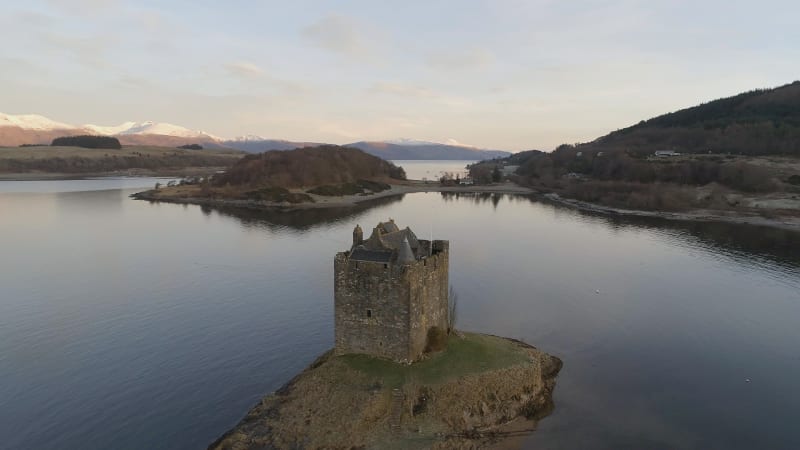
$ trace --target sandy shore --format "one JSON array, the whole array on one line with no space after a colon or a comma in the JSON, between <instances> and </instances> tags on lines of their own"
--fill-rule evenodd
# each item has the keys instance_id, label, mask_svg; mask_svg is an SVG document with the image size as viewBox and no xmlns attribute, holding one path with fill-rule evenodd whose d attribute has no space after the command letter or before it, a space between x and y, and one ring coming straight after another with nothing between
<instances>
[{"instance_id":1,"label":"sandy shore","mask_svg":"<svg viewBox=\"0 0 800 450\"><path fill-rule=\"evenodd\" d=\"M424 192L490 193L513 194L532 194L534 190L511 183L505 183L482 186L444 186L434 183L426 183L419 181L410 181L403 184L394 185L388 190L368 195L324 196L309 194L313 198L314 202L292 204L287 202L278 203L265 201L192 197L162 195L159 191L151 190L138 193L131 196L136 199L172 203L251 208L256 209L269 209L292 210L327 208L344 208L354 206L362 202L411 193Z\"/></svg>"},{"instance_id":2,"label":"sandy shore","mask_svg":"<svg viewBox=\"0 0 800 450\"><path fill-rule=\"evenodd\" d=\"M611 207L564 198L555 193L549 193L541 195L545 198L559 204L582 210L608 214L614 214L643 217L651 217L683 221L725 222L730 223L772 227L795 231L800 231L800 217L785 216L772 218L754 214L748 214L737 211L703 210L698 210L682 212L674 212L631 210Z\"/></svg>"}]
</instances>

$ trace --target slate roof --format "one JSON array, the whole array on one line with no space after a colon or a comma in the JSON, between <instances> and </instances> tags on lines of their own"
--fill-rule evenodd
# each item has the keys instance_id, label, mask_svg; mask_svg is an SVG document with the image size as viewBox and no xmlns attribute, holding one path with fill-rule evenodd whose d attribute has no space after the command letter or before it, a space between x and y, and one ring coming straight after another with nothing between
<instances>
[{"instance_id":1,"label":"slate roof","mask_svg":"<svg viewBox=\"0 0 800 450\"><path fill-rule=\"evenodd\" d=\"M359 246L352 251L350 255L351 260L375 262L380 262L387 263L391 261L394 252L388 251L383 251L369 250L361 246Z\"/></svg>"},{"instance_id":2,"label":"slate roof","mask_svg":"<svg viewBox=\"0 0 800 450\"><path fill-rule=\"evenodd\" d=\"M416 259L420 246L418 238L408 226L401 231L392 219L387 222L380 222L373 230L371 235L361 244L356 246L352 251L350 257L352 259L364 261L385 262L391 261L398 252L404 252L403 257L403 262L408 262L409 254L411 258Z\"/></svg>"},{"instance_id":3,"label":"slate roof","mask_svg":"<svg viewBox=\"0 0 800 450\"><path fill-rule=\"evenodd\" d=\"M392 218L387 222L381 222L378 224L378 228L381 228L384 234L393 233L399 231L399 229Z\"/></svg>"},{"instance_id":4,"label":"slate roof","mask_svg":"<svg viewBox=\"0 0 800 450\"><path fill-rule=\"evenodd\" d=\"M407 264L412 263L416 259L413 251L410 246L407 238L404 238L402 242L398 251L397 262L401 264Z\"/></svg>"},{"instance_id":5,"label":"slate roof","mask_svg":"<svg viewBox=\"0 0 800 450\"><path fill-rule=\"evenodd\" d=\"M419 245L418 239L411 229L407 227L406 229L400 230L387 234L381 236L382 241L388 246L394 249L399 249L404 239L407 239L409 244L412 249L417 249Z\"/></svg>"}]
</instances>

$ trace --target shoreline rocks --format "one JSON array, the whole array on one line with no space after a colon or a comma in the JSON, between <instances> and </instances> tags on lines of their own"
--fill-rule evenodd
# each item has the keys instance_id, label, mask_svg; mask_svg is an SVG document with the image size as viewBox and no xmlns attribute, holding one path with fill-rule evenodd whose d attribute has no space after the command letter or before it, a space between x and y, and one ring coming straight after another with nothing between
<instances>
[{"instance_id":1,"label":"shoreline rocks","mask_svg":"<svg viewBox=\"0 0 800 450\"><path fill-rule=\"evenodd\" d=\"M452 374L437 374L432 378L424 362L418 371L414 366L398 365L393 369L389 362L351 355L335 356L330 350L274 393L265 397L247 413L244 419L207 448L216 450L325 448L425 448L446 449L481 448L501 442L507 434L518 435L521 421L525 423L524 429L533 430L537 421L553 411L552 395L557 375L562 366L561 360L519 341L487 335L467 334L466 339L499 346L501 352L516 355L501 367L468 371L454 368ZM514 431L505 431L506 426L514 426Z\"/></svg>"}]
</instances>

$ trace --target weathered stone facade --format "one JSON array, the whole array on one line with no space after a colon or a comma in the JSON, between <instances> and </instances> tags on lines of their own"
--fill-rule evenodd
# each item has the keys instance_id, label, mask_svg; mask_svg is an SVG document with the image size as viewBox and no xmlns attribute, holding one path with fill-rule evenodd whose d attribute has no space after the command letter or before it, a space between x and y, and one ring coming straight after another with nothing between
<instances>
[{"instance_id":1,"label":"weathered stone facade","mask_svg":"<svg viewBox=\"0 0 800 450\"><path fill-rule=\"evenodd\" d=\"M425 348L429 329L435 326L446 331L448 325L449 255L449 242L441 240L430 241L418 239L409 228L400 231L391 219L374 228L371 237L364 242L362 229L357 226L353 234L353 245L350 251L337 253L334 260L335 282L335 350L338 354L363 353L403 362L412 362L420 358Z\"/></svg>"}]
</instances>

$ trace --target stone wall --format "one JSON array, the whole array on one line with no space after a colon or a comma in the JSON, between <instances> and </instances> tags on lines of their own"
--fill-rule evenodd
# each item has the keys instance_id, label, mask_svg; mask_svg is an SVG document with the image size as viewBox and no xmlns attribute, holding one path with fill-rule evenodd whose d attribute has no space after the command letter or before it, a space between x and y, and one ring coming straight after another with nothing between
<instances>
[{"instance_id":1,"label":"stone wall","mask_svg":"<svg viewBox=\"0 0 800 450\"><path fill-rule=\"evenodd\" d=\"M435 326L447 330L448 313L447 302L449 287L449 250L447 241L434 241L434 254L408 267L406 276L409 283L410 299L409 327L410 345L410 360L416 360L421 356L426 346L428 330ZM440 248L437 253L437 244Z\"/></svg>"},{"instance_id":2,"label":"stone wall","mask_svg":"<svg viewBox=\"0 0 800 450\"><path fill-rule=\"evenodd\" d=\"M389 264L349 260L346 253L338 253L335 260L335 348L337 353L365 353L400 361L408 359L408 325L409 321L408 286L402 274L402 268Z\"/></svg>"}]
</instances>

